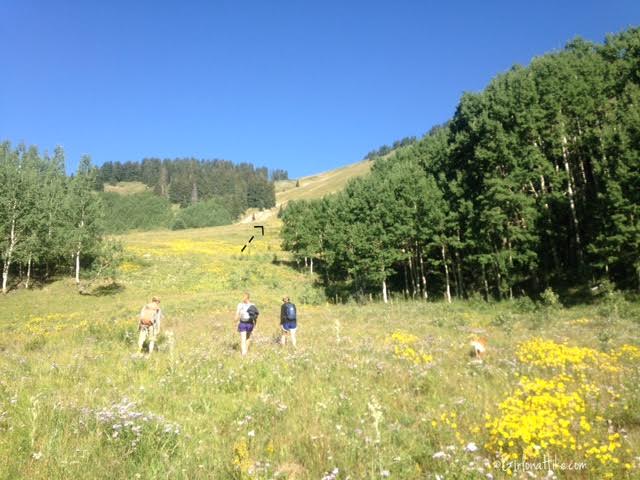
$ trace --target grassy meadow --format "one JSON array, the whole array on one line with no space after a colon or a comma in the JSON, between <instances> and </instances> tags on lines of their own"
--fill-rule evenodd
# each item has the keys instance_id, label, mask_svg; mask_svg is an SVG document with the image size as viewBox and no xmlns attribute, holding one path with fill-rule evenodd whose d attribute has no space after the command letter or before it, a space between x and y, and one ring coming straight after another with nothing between
<instances>
[{"instance_id":1,"label":"grassy meadow","mask_svg":"<svg viewBox=\"0 0 640 480\"><path fill-rule=\"evenodd\" d=\"M487 304L479 300L447 304L395 301L391 304L328 305L308 274L294 269L280 249L277 221L268 221L264 237L258 236L242 254L241 247L258 230L247 224L196 230L135 233L121 237L127 252L116 287L96 287L91 295L79 295L70 280L63 279L30 291L15 291L0 299L0 478L58 479L65 478L291 479L558 478L640 478L640 363L639 304L613 292L591 303L563 309L552 297L540 305L528 300ZM165 316L158 351L149 357L135 356L138 311L153 293L161 296ZM244 289L249 289L261 313L248 357L241 358L232 314ZM299 349L277 345L280 297L288 293L299 309ZM488 352L483 363L469 357L469 341L476 336L488 338ZM523 453L530 462L558 462L524 472L519 466Z\"/></svg>"}]
</instances>

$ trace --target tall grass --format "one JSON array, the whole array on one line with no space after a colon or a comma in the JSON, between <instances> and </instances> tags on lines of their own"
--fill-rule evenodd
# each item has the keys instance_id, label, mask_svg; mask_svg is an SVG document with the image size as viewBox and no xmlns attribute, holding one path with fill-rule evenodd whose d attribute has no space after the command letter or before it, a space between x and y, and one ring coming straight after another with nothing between
<instances>
[{"instance_id":1,"label":"tall grass","mask_svg":"<svg viewBox=\"0 0 640 480\"><path fill-rule=\"evenodd\" d=\"M611 452L617 463L589 457L586 471L553 471L560 478L638 478L640 361L632 347L618 360L612 360L622 345L638 346L638 305L617 297L616 315L602 304L564 308L532 304L525 301L488 304L483 302L363 304L332 305L303 303L299 299L312 290L313 278L272 261L274 255L281 257L276 225L267 225L265 236L254 240L250 251L239 251L254 230L246 225L194 231L137 233L123 237L129 256L119 280L124 288L110 296L79 296L63 279L36 292L19 291L0 300L0 478L86 478L357 479L488 478L508 478L508 471L494 463L505 456L492 446L501 439L491 432L486 416L502 420L500 404L513 397L524 376L549 380L557 374L553 367L528 363L518 355L533 338L585 349L587 355L615 363L621 369L615 375L601 362L567 369L578 389L584 371L600 391L584 397L589 409L584 414L591 425L590 438L609 443L609 436L618 433L621 445ZM166 317L157 352L148 357L135 356L136 314L151 294L160 294ZM249 289L261 312L249 357L241 358L232 315L242 290ZM277 346L280 297L288 293L299 306L299 349ZM484 363L470 359L468 341L476 335L489 338L489 351ZM585 459L585 454L548 447L565 461Z\"/></svg>"}]
</instances>

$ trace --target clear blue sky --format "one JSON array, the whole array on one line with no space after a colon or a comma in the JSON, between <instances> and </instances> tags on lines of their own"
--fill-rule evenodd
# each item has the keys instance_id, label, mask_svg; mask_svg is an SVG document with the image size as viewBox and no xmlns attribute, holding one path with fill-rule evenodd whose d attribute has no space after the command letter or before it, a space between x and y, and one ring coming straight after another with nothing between
<instances>
[{"instance_id":1,"label":"clear blue sky","mask_svg":"<svg viewBox=\"0 0 640 480\"><path fill-rule=\"evenodd\" d=\"M95 162L139 160L146 156L217 158L287 169L294 178L360 160L370 150L408 135L420 136L433 125L450 119L462 91L479 91L496 74L516 63L527 64L533 56L561 48L576 35L601 43L606 35L640 23L639 0L579 1L470 1L466 2L402 1L264 1L114 1L4 0L0 2L0 140L33 144L51 152L56 145L63 145L67 154L67 170L74 171L81 154L90 154Z\"/></svg>"}]
</instances>

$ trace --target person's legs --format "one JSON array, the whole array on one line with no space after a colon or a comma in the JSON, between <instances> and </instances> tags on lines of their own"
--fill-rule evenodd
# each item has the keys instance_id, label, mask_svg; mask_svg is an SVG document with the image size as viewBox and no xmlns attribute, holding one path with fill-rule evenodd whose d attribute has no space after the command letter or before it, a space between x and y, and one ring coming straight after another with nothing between
<instances>
[{"instance_id":1,"label":"person's legs","mask_svg":"<svg viewBox=\"0 0 640 480\"><path fill-rule=\"evenodd\" d=\"M286 341L287 333L288 333L286 329L282 328L281 336L280 341L281 345L284 346L286 345Z\"/></svg>"},{"instance_id":2,"label":"person's legs","mask_svg":"<svg viewBox=\"0 0 640 480\"><path fill-rule=\"evenodd\" d=\"M291 329L289 332L291 338L291 342L294 348L298 347L297 346L296 335L296 329Z\"/></svg>"},{"instance_id":3,"label":"person's legs","mask_svg":"<svg viewBox=\"0 0 640 480\"><path fill-rule=\"evenodd\" d=\"M156 335L155 331L150 331L149 334L149 354L151 354L154 348L155 343L156 339Z\"/></svg>"},{"instance_id":4,"label":"person's legs","mask_svg":"<svg viewBox=\"0 0 640 480\"><path fill-rule=\"evenodd\" d=\"M147 337L148 330L146 328L142 327L141 326L139 333L138 345L138 349L139 353L142 353L143 346L145 341Z\"/></svg>"},{"instance_id":5,"label":"person's legs","mask_svg":"<svg viewBox=\"0 0 640 480\"><path fill-rule=\"evenodd\" d=\"M246 331L242 331L240 332L241 342L241 352L244 357L247 353L248 348L247 341L247 333Z\"/></svg>"}]
</instances>

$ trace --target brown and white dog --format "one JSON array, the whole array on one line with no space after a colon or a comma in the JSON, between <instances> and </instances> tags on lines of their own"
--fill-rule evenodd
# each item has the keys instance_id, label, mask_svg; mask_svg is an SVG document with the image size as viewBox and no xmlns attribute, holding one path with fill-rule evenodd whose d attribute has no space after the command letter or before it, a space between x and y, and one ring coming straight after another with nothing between
<instances>
[{"instance_id":1,"label":"brown and white dog","mask_svg":"<svg viewBox=\"0 0 640 480\"><path fill-rule=\"evenodd\" d=\"M471 350L470 355L477 359L482 359L486 355L487 347L487 340L484 336L479 338L475 338L470 341Z\"/></svg>"}]
</instances>

